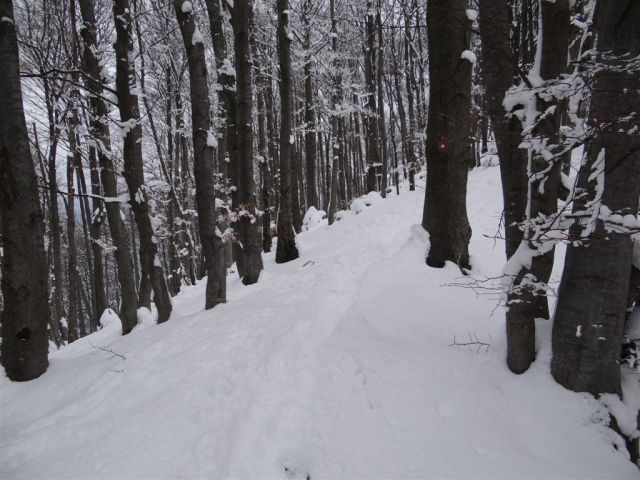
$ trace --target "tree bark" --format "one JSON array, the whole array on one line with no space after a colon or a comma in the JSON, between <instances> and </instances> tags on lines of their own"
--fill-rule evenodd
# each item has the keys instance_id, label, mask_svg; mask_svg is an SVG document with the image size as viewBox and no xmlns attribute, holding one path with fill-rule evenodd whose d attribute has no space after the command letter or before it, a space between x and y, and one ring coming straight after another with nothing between
<instances>
[{"instance_id":1,"label":"tree bark","mask_svg":"<svg viewBox=\"0 0 640 480\"><path fill-rule=\"evenodd\" d=\"M384 54L383 31L381 12L381 0L378 0L377 5L376 21L378 37L377 66L378 65L377 71L378 109L378 121L379 141L381 148L382 159L379 172L380 180L380 189L382 197L386 197L387 189L388 159L387 138L385 120L383 87L384 69Z\"/></svg>"},{"instance_id":2,"label":"tree bark","mask_svg":"<svg viewBox=\"0 0 640 480\"><path fill-rule=\"evenodd\" d=\"M38 195L36 175L31 155L24 113L20 80L18 48L12 1L2 1L0 5L0 60L4 72L0 77L0 188L0 216L3 246L1 287L4 301L2 316L2 341L0 345L0 360L8 377L15 381L26 381L38 377L46 371L48 364L48 335L47 328L49 316L48 293L48 268L44 242L44 221Z\"/></svg>"},{"instance_id":3,"label":"tree bark","mask_svg":"<svg viewBox=\"0 0 640 480\"><path fill-rule=\"evenodd\" d=\"M207 283L205 299L205 310L226 302L226 268L221 234L217 231L216 210L215 205L213 143L209 139L213 134L210 115L210 107L206 61L202 36L197 28L191 3L184 0L174 0L174 6L186 51L189 67L192 119L192 130L194 161L194 175L196 190L196 201L200 239L204 256L207 274Z\"/></svg>"},{"instance_id":4,"label":"tree bark","mask_svg":"<svg viewBox=\"0 0 640 480\"><path fill-rule=\"evenodd\" d=\"M527 183L526 166L526 152L518 147L522 140L522 127L519 120L505 111L503 101L506 92L513 84L517 76L517 61L513 56L510 41L511 18L509 0L479 0L479 19L482 44L482 77L485 89L486 104L495 138L500 167L504 211L505 247L507 260L514 254L523 238L521 227L525 215Z\"/></svg>"},{"instance_id":5,"label":"tree bark","mask_svg":"<svg viewBox=\"0 0 640 480\"><path fill-rule=\"evenodd\" d=\"M78 148L76 135L77 123L75 119L75 113L71 113L72 119L67 119L67 123L69 144L69 152L67 155L66 170L67 190L69 194L66 201L67 229L67 245L68 249L67 262L67 276L68 280L67 287L68 311L67 321L68 323L68 343L71 343L80 338L79 325L80 320L79 315L79 299L77 295L79 286L79 282L77 268L77 262L75 210L74 164L76 157L80 155ZM73 106L68 108L73 112Z\"/></svg>"},{"instance_id":6,"label":"tree bark","mask_svg":"<svg viewBox=\"0 0 640 480\"><path fill-rule=\"evenodd\" d=\"M375 191L379 191L379 176L382 164L379 149L378 112L376 106L376 84L374 72L375 64L377 59L376 50L374 19L375 11L373 5L373 0L367 0L366 25L366 45L364 55L365 82L367 90L366 104L367 114L366 130L367 142L366 160L367 164L367 192Z\"/></svg>"},{"instance_id":7,"label":"tree bark","mask_svg":"<svg viewBox=\"0 0 640 480\"><path fill-rule=\"evenodd\" d=\"M533 250L542 248L541 242L549 240L535 238L537 230L544 230L544 224L557 215L557 201L561 164L559 140L559 131L563 105L554 98L546 101L539 98L537 108L542 113L553 107L553 112L538 119L532 132L533 143L541 146L528 152L531 164L529 173L528 196L529 212L527 218L534 225L525 227L524 240ZM535 359L535 318L549 318L549 314L546 291L539 288L540 283L548 283L553 265L554 256L552 248L549 252L533 257L530 270L523 266L510 287L507 300L507 363L513 373L524 373ZM540 76L544 81L556 79L566 71L568 51L569 25L569 0L558 0L554 2L542 1L542 28L539 36Z\"/></svg>"},{"instance_id":8,"label":"tree bark","mask_svg":"<svg viewBox=\"0 0 640 480\"><path fill-rule=\"evenodd\" d=\"M607 393L621 394L619 364L632 258L632 242L628 232L608 231L598 214L606 205L612 212L622 215L637 215L640 192L640 138L636 132L640 107L640 92L628 86L640 83L640 71L628 67L631 59L636 59L640 53L640 3L635 0L611 1L597 0L594 19L596 39L596 68L588 129L592 133L586 152L586 158L580 173L579 185L588 192L587 198L575 202L574 213L584 212L591 215L586 223L576 223L572 230L572 242L568 247L553 327L551 372L556 381L567 388L594 394Z\"/></svg>"},{"instance_id":9,"label":"tree bark","mask_svg":"<svg viewBox=\"0 0 640 480\"><path fill-rule=\"evenodd\" d=\"M290 48L292 35L289 31L288 4L287 0L277 0L278 29L277 27L278 53L280 68L280 79L279 86L281 102L280 155L279 161L280 165L280 198L277 225L277 234L276 263L284 263L296 259L299 255L296 244L293 222L292 173L291 163L292 159L293 136L292 131L292 93Z\"/></svg>"},{"instance_id":10,"label":"tree bark","mask_svg":"<svg viewBox=\"0 0 640 480\"><path fill-rule=\"evenodd\" d=\"M235 212L238 217L237 221L243 267L242 284L251 285L258 281L263 266L261 254L262 249L261 240L257 230L258 224L254 195L255 189L253 158L252 97L251 59L250 50L250 31L249 26L253 15L252 2L248 0L235 1L233 11L234 33L234 45L236 64L237 88L237 107L236 114L238 181L238 204Z\"/></svg>"},{"instance_id":11,"label":"tree bark","mask_svg":"<svg viewBox=\"0 0 640 480\"><path fill-rule=\"evenodd\" d=\"M472 64L461 55L470 48L471 23L466 14L467 0L427 0L427 26L429 46L430 94L430 104L427 129L427 165L428 171L422 225L429 233L431 246L426 261L429 266L439 268L444 267L446 261L452 261L462 269L470 269L468 249L471 232L466 209L467 172L466 158L469 145Z\"/></svg>"},{"instance_id":12,"label":"tree bark","mask_svg":"<svg viewBox=\"0 0 640 480\"><path fill-rule=\"evenodd\" d=\"M105 197L111 198L115 200L118 196L115 165L112 158L109 125L106 120L108 116L108 109L101 97L103 91L100 65L95 53L97 46L95 8L93 0L80 0L80 7L83 23L83 27L80 33L84 44L83 59L82 67L86 74L85 79L86 86L91 94L89 101L91 110L90 123L90 132L96 141L98 161L100 168L100 180ZM123 334L129 333L137 323L137 314L136 307L138 302L135 283L133 266L126 229L121 213L119 201L105 202L105 208L112 240L116 248L114 253L116 261L118 282L120 286L120 316L123 328Z\"/></svg>"},{"instance_id":13,"label":"tree bark","mask_svg":"<svg viewBox=\"0 0 640 480\"><path fill-rule=\"evenodd\" d=\"M306 0L303 8L303 21L305 28L304 46L305 52L304 75L305 101L305 148L306 170L306 208L314 207L319 208L317 188L316 186L317 156L317 131L314 101L314 94L312 73L311 44L311 26L310 11L313 3L309 0Z\"/></svg>"},{"instance_id":14,"label":"tree bark","mask_svg":"<svg viewBox=\"0 0 640 480\"><path fill-rule=\"evenodd\" d=\"M116 30L116 41L114 45L116 56L116 91L121 122L124 129L123 157L124 161L124 175L129 191L131 204L140 238L140 259L143 272L142 276L140 298L144 298L142 290L145 273L153 291L155 304L158 311L158 324L168 320L171 313L172 307L165 278L158 256L157 245L154 241L154 233L150 218L147 189L144 178L142 150L142 133L137 95L132 93L132 89L135 85L135 77L129 57L132 49L132 27L129 0L114 0L113 11Z\"/></svg>"}]
</instances>

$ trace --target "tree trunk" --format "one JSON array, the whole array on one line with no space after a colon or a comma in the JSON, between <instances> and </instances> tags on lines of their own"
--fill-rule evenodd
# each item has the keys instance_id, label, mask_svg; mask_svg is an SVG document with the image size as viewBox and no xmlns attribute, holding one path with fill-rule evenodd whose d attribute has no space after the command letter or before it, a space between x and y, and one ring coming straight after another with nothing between
<instances>
[{"instance_id":1,"label":"tree trunk","mask_svg":"<svg viewBox=\"0 0 640 480\"><path fill-rule=\"evenodd\" d=\"M79 284L77 266L77 256L75 226L75 204L74 167L75 157L80 155L77 144L76 137L77 123L75 119L75 113L71 113L72 119L68 119L67 122L69 145L69 152L66 159L67 163L66 175L68 196L66 201L67 229L67 244L68 250L67 259L68 285L67 283L68 314L67 318L68 326L68 343L71 343L80 338L79 331L79 299L77 295ZM69 108L73 112L73 106Z\"/></svg>"},{"instance_id":2,"label":"tree trunk","mask_svg":"<svg viewBox=\"0 0 640 480\"><path fill-rule=\"evenodd\" d=\"M620 215L637 215L640 192L640 140L636 132L640 107L640 92L628 86L640 83L639 69L628 69L629 62L640 54L640 3L635 0L611 1L597 0L594 21L597 44L596 63L598 70L595 74L588 130L592 134L586 151L586 159L580 172L579 186L586 189L588 197L575 202L574 209L577 218L587 218L586 222L576 223L571 232L573 241L568 247L555 316L552 340L553 354L551 372L556 381L571 390L588 392L593 394L610 393L621 395L619 364L632 258L632 243L629 233L620 230L608 231L599 215L605 207Z\"/></svg>"},{"instance_id":3,"label":"tree trunk","mask_svg":"<svg viewBox=\"0 0 640 480\"><path fill-rule=\"evenodd\" d=\"M381 0L378 0L376 18L378 38L378 42L377 63L378 63L377 74L378 104L378 120L379 142L381 146L382 160L380 168L380 188L382 197L386 197L387 189L388 161L387 140L385 120L383 87L384 69L383 27L381 16Z\"/></svg>"},{"instance_id":4,"label":"tree trunk","mask_svg":"<svg viewBox=\"0 0 640 480\"><path fill-rule=\"evenodd\" d=\"M48 364L48 335L47 328L49 316L48 295L48 268L44 242L44 221L37 190L37 181L31 154L24 115L19 70L18 48L12 1L2 1L0 5L0 59L4 71L0 78L0 188L0 216L3 246L1 287L4 301L2 316L2 341L0 345L0 360L8 377L15 381L26 381L38 377L46 371Z\"/></svg>"},{"instance_id":5,"label":"tree trunk","mask_svg":"<svg viewBox=\"0 0 640 480\"><path fill-rule=\"evenodd\" d=\"M90 122L90 133L96 139L98 160L100 168L100 179L105 197L115 200L118 196L115 165L112 158L109 127L107 122L108 110L101 96L103 89L101 83L101 70L98 59L95 54L98 47L96 33L95 9L93 0L80 0L80 6L83 23L81 34L84 43L83 64L83 69L87 75L84 77L88 89L91 93L90 102L91 111ZM111 236L115 249L118 282L120 286L120 316L123 328L123 334L129 333L137 323L137 295L136 291L133 266L126 229L121 213L119 202L115 201L104 202Z\"/></svg>"},{"instance_id":6,"label":"tree trunk","mask_svg":"<svg viewBox=\"0 0 640 480\"><path fill-rule=\"evenodd\" d=\"M538 231L544 231L546 223L557 215L557 198L560 179L561 158L559 154L562 147L558 145L562 105L553 98L547 101L538 98L537 110L543 112L554 107L553 113L538 119L532 132L533 144L542 145L538 149L529 151L530 163L528 194L529 213L527 219L534 225L526 227L523 239L531 249L541 249L545 238L536 238ZM548 282L553 265L553 248L546 253L534 256L530 270L523 266L509 289L507 303L507 364L514 373L522 373L527 370L535 358L535 318L549 318L549 313L546 292L539 285ZM542 26L540 38L540 76L545 82L557 78L566 71L568 51L569 0L558 0L554 2L542 2Z\"/></svg>"},{"instance_id":7,"label":"tree trunk","mask_svg":"<svg viewBox=\"0 0 640 480\"><path fill-rule=\"evenodd\" d=\"M319 208L317 188L316 186L317 156L317 142L316 138L317 132L315 113L313 85L311 51L311 25L310 12L312 5L311 0L306 0L304 4L303 17L303 21L305 28L304 46L305 52L304 75L305 101L305 148L306 170L306 191L307 209L312 206Z\"/></svg>"},{"instance_id":8,"label":"tree trunk","mask_svg":"<svg viewBox=\"0 0 640 480\"><path fill-rule=\"evenodd\" d=\"M366 154L367 166L367 192L378 191L379 187L378 176L382 165L378 143L379 139L378 124L376 102L376 87L374 71L374 66L377 61L374 22L375 11L373 5L373 0L367 0L366 25L366 46L364 54L365 83L367 90L366 102L367 116L367 129L366 133L367 139L367 150Z\"/></svg>"},{"instance_id":9,"label":"tree trunk","mask_svg":"<svg viewBox=\"0 0 640 480\"><path fill-rule=\"evenodd\" d=\"M208 75L205 58L204 45L201 34L197 28L191 3L184 0L175 0L174 5L186 52L189 66L192 119L192 130L194 161L194 175L196 190L196 201L200 238L207 271L207 283L205 301L205 309L214 308L217 304L226 302L226 268L224 258L224 250L221 237L217 230L214 183L213 134L211 123L208 83Z\"/></svg>"},{"instance_id":10,"label":"tree trunk","mask_svg":"<svg viewBox=\"0 0 640 480\"><path fill-rule=\"evenodd\" d=\"M158 312L158 323L168 321L172 307L164 274L158 257L157 245L154 241L154 233L149 214L148 193L144 178L142 151L142 133L137 95L132 93L132 89L135 85L135 77L129 57L132 49L131 31L132 27L129 0L114 0L113 11L116 29L116 41L114 45L116 56L116 90L121 121L124 128L123 156L124 160L124 175L129 191L131 204L140 238L140 258L142 269L141 291L145 272L154 294L154 299ZM142 290L139 298L144 298Z\"/></svg>"},{"instance_id":11,"label":"tree trunk","mask_svg":"<svg viewBox=\"0 0 640 480\"><path fill-rule=\"evenodd\" d=\"M439 268L444 267L446 261L452 261L462 269L470 268L469 262L468 245L471 235L466 208L467 168L466 162L470 128L471 84L472 63L462 57L463 52L468 50L470 45L471 23L466 14L467 0L427 0L427 26L429 46L430 94L430 104L427 129L427 165L428 171L422 225L430 234L430 248L426 262L430 266Z\"/></svg>"},{"instance_id":12,"label":"tree trunk","mask_svg":"<svg viewBox=\"0 0 640 480\"><path fill-rule=\"evenodd\" d=\"M57 148L59 131L53 116L53 112L51 112L50 125L48 164L49 192L49 226L52 245L52 261L53 265L54 287L53 296L52 329L53 339L57 346L60 346L62 340L60 328L60 319L65 316L63 301L63 283L61 253L61 243L60 220L58 205L57 165Z\"/></svg>"},{"instance_id":13,"label":"tree trunk","mask_svg":"<svg viewBox=\"0 0 640 480\"><path fill-rule=\"evenodd\" d=\"M512 86L517 74L517 61L513 57L510 41L510 29L511 25L509 0L479 0L480 28L482 42L482 72L487 108L495 138L500 165L504 209L505 247L507 260L514 254L523 238L521 227L525 215L527 182L526 167L526 152L518 147L522 140L522 127L520 121L506 112L503 106L503 100L506 92Z\"/></svg>"},{"instance_id":14,"label":"tree trunk","mask_svg":"<svg viewBox=\"0 0 640 480\"><path fill-rule=\"evenodd\" d=\"M280 66L280 79L279 86L281 101L280 157L280 198L277 225L277 234L276 263L284 263L295 259L299 256L296 244L293 222L292 175L291 163L292 159L293 136L292 131L292 94L290 50L292 37L288 29L289 19L288 0L277 0L278 27L277 31L278 43L278 54Z\"/></svg>"},{"instance_id":15,"label":"tree trunk","mask_svg":"<svg viewBox=\"0 0 640 480\"><path fill-rule=\"evenodd\" d=\"M262 249L261 240L257 230L258 224L256 213L254 193L255 189L253 162L252 94L250 39L249 25L253 15L252 4L249 0L241 0L235 2L233 10L234 34L234 45L236 64L237 86L237 109L236 114L238 182L237 186L238 202L236 213L242 260L244 272L242 278L243 284L250 285L257 282L263 266L261 254Z\"/></svg>"}]
</instances>

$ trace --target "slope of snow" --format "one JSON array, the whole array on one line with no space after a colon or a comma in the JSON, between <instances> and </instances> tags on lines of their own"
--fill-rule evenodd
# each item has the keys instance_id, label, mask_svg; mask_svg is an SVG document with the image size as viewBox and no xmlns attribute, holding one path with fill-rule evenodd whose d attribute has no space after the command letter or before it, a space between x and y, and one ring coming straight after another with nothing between
<instances>
[{"instance_id":1,"label":"slope of snow","mask_svg":"<svg viewBox=\"0 0 640 480\"><path fill-rule=\"evenodd\" d=\"M36 381L19 384L0 378L0 478L371 478L637 478L638 470L611 443L618 441L604 426L605 411L597 401L557 386L548 374L550 322L538 323L540 357L529 372L521 376L512 375L505 366L504 314L492 296L476 295L472 289L449 285L470 283L453 264L437 271L424 265L429 236L419 227L424 193L423 187L341 213L341 220L329 228L325 221L298 237L301 259L276 266L273 254L265 255L265 269L257 285L245 287L231 273L228 303L204 312L204 283L184 289L176 299L174 313L167 324L138 329L122 338L110 319L109 328L52 354L49 371ZM478 168L470 175L468 208L474 234L470 246L474 274L480 278L499 274L504 262L503 243L490 238L496 233L501 210L498 168ZM489 344L488 350L449 345L465 341L470 334Z\"/></svg>"}]
</instances>

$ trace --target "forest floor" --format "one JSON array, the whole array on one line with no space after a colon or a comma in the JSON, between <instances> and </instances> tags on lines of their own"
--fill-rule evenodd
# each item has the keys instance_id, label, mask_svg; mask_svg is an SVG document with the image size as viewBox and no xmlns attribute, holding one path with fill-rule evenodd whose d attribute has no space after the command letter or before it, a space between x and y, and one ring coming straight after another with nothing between
<instances>
[{"instance_id":1,"label":"forest floor","mask_svg":"<svg viewBox=\"0 0 640 480\"><path fill-rule=\"evenodd\" d=\"M265 269L257 285L243 287L232 271L229 277L228 303L204 312L204 283L184 289L174 300L174 313L167 323L155 326L149 318L126 337L120 337L119 319L105 316L103 330L51 354L49 371L37 380L20 384L0 378L0 478L265 478L288 479L363 478L639 478L640 472L628 460L619 438L606 427L606 410L597 400L558 387L549 374L551 321L538 321L538 359L526 375L512 375L505 366L504 310L490 288L476 293L468 287L476 279L499 276L504 263L503 242L495 239L502 208L498 167L479 167L469 174L468 212L474 233L470 246L474 274L464 277L454 265L432 270L424 262L429 239L420 226L425 187L380 199L359 200L331 228L324 222L298 236L301 258L285 265L275 265L273 254L264 255ZM469 341L469 336L488 345L452 346Z\"/></svg>"}]
</instances>

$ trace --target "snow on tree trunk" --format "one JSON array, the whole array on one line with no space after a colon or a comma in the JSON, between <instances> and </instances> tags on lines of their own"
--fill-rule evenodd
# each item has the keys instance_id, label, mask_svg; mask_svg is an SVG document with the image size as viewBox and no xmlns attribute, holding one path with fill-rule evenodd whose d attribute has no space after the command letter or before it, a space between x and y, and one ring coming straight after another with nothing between
<instances>
[{"instance_id":1,"label":"snow on tree trunk","mask_svg":"<svg viewBox=\"0 0 640 480\"><path fill-rule=\"evenodd\" d=\"M174 6L187 55L189 71L192 120L192 132L194 163L194 176L196 191L196 202L200 240L204 257L207 275L207 284L205 298L205 309L214 308L217 304L226 302L226 268L224 258L224 248L220 232L217 228L214 181L215 176L213 143L210 139L213 135L210 114L210 105L208 83L208 73L205 58L204 43L195 21L195 13L185 6L192 4L187 0L175 0Z\"/></svg>"},{"instance_id":2,"label":"snow on tree trunk","mask_svg":"<svg viewBox=\"0 0 640 480\"><path fill-rule=\"evenodd\" d=\"M553 356L551 366L552 375L560 384L574 391L585 391L593 394L608 393L621 394L619 363L633 254L633 245L628 229L622 228L638 214L638 199L640 195L640 137L637 132L639 122L640 96L638 89L629 87L640 83L640 66L637 59L640 54L640 3L634 0L612 1L599 0L596 5L594 22L596 37L595 69L588 128L591 135L579 176L579 188L584 188L587 196L574 202L576 222L571 230L572 243L568 247L555 316L552 340Z\"/></svg>"},{"instance_id":3,"label":"snow on tree trunk","mask_svg":"<svg viewBox=\"0 0 640 480\"><path fill-rule=\"evenodd\" d=\"M277 225L277 234L276 263L285 263L295 259L299 256L295 240L295 233L293 224L292 173L292 151L294 139L292 132L292 94L290 50L293 35L289 30L289 13L287 0L277 0L278 28L277 32L278 44L278 54L280 65L280 78L279 85L281 101L280 159L280 198Z\"/></svg>"},{"instance_id":4,"label":"snow on tree trunk","mask_svg":"<svg viewBox=\"0 0 640 480\"><path fill-rule=\"evenodd\" d=\"M128 0L115 0L113 4L113 14L115 23L116 39L114 46L116 57L116 92L122 130L123 142L124 175L129 191L132 208L140 239L140 260L142 267L142 274L139 299L143 302L146 297L145 288L151 287L158 312L158 324L168 320L172 310L171 302L166 282L158 254L157 244L154 240L154 232L150 217L147 188L144 177L142 150L142 130L139 111L138 98L134 93L135 76L130 59L132 47L132 26L130 5Z\"/></svg>"}]
</instances>

